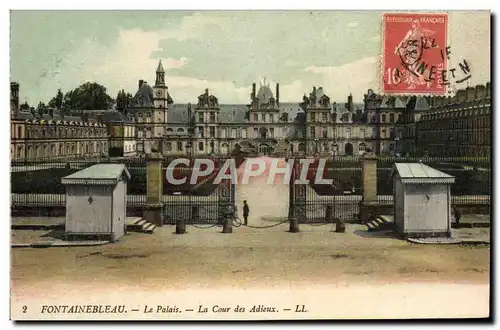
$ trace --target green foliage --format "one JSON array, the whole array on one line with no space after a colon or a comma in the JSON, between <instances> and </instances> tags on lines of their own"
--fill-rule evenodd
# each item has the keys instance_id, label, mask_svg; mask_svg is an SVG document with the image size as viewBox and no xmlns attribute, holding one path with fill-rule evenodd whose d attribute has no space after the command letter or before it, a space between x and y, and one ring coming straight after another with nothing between
<instances>
[{"instance_id":1,"label":"green foliage","mask_svg":"<svg viewBox=\"0 0 500 330\"><path fill-rule=\"evenodd\" d=\"M48 106L52 108L61 109L63 105L63 101L64 97L62 92L61 89L58 89L56 96L49 101Z\"/></svg>"},{"instance_id":2,"label":"green foliage","mask_svg":"<svg viewBox=\"0 0 500 330\"><path fill-rule=\"evenodd\" d=\"M86 82L75 89L70 91L63 95L60 89L57 94L49 103L49 107L64 108L68 110L104 110L111 109L114 101L113 98L108 95L106 91L106 87L94 82Z\"/></svg>"},{"instance_id":3,"label":"green foliage","mask_svg":"<svg viewBox=\"0 0 500 330\"><path fill-rule=\"evenodd\" d=\"M28 103L26 101L25 103L20 105L20 110L23 111L30 111L30 107Z\"/></svg>"},{"instance_id":4,"label":"green foliage","mask_svg":"<svg viewBox=\"0 0 500 330\"><path fill-rule=\"evenodd\" d=\"M133 96L129 93L125 93L125 92L122 88L122 90L118 92L116 99L116 109L121 112L122 112L128 107L132 104L131 103Z\"/></svg>"}]
</instances>

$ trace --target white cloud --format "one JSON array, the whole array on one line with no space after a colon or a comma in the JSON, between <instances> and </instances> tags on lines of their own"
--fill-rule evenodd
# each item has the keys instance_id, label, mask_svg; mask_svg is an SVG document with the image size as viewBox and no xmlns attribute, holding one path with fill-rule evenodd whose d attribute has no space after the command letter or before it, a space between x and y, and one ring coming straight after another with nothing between
<instances>
[{"instance_id":1,"label":"white cloud","mask_svg":"<svg viewBox=\"0 0 500 330\"><path fill-rule=\"evenodd\" d=\"M340 66L323 67L313 66L306 67L304 71L313 73L318 75L317 79L318 83L317 86L322 86L327 94L332 100L339 101L345 100L348 94L351 92L355 101L361 101L362 96L369 88L376 89L379 85L377 70L379 70L380 57L368 57Z\"/></svg>"},{"instance_id":2,"label":"white cloud","mask_svg":"<svg viewBox=\"0 0 500 330\"><path fill-rule=\"evenodd\" d=\"M194 38L200 35L203 31L206 26L210 25L214 25L220 27L221 29L225 29L229 26L231 19L227 17L217 15L213 15L210 13L202 13L198 12L191 15L183 17L179 26L175 29L166 30L162 35L162 39L176 39L180 41L184 41L188 39Z\"/></svg>"},{"instance_id":3,"label":"white cloud","mask_svg":"<svg viewBox=\"0 0 500 330\"><path fill-rule=\"evenodd\" d=\"M171 58L167 58L163 60L162 60L164 68L168 71L168 69L172 69L184 67L188 64L189 60L185 57L181 57L180 59Z\"/></svg>"},{"instance_id":4,"label":"white cloud","mask_svg":"<svg viewBox=\"0 0 500 330\"><path fill-rule=\"evenodd\" d=\"M348 27L352 27L350 28L358 26L360 24L357 22L350 22L349 24L348 22Z\"/></svg>"}]
</instances>

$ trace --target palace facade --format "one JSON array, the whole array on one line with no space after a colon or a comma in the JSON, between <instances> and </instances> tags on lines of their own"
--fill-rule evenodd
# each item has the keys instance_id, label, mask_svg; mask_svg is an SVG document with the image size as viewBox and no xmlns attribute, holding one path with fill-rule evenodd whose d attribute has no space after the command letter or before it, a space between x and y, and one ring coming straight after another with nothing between
<instances>
[{"instance_id":1,"label":"palace facade","mask_svg":"<svg viewBox=\"0 0 500 330\"><path fill-rule=\"evenodd\" d=\"M19 106L19 84L14 82L11 85L11 145L10 156L13 161L56 159L72 159L82 157L101 157L108 154L108 130L105 124L92 118L67 114L57 109L46 109L42 111L20 111Z\"/></svg>"},{"instance_id":2,"label":"palace facade","mask_svg":"<svg viewBox=\"0 0 500 330\"><path fill-rule=\"evenodd\" d=\"M165 71L160 60L156 70L154 86L149 85L146 80L139 80L138 88L128 107L122 112L114 110L87 110L72 112L56 109L39 111L19 111L19 85L11 82L11 159L18 160L103 156L120 157L133 157L157 150L166 155L181 155L230 154L234 149L254 154L358 155L370 150L378 154L427 155L489 155L491 143L491 98L490 84L460 91L453 97L401 96L380 95L369 89L360 103L354 103L352 95L347 96L346 102L334 102L322 87L314 87L302 96L302 102L280 102L280 85L260 84L252 83L249 104L221 104L218 98L207 89L191 104L175 104L169 93Z\"/></svg>"},{"instance_id":3,"label":"palace facade","mask_svg":"<svg viewBox=\"0 0 500 330\"><path fill-rule=\"evenodd\" d=\"M489 156L491 152L491 125L492 121L491 112L491 86L488 82L486 86L480 85L460 90L452 97L432 97L430 110L422 115L417 124L416 135L418 153L432 156L447 156L452 157L475 156Z\"/></svg>"}]
</instances>

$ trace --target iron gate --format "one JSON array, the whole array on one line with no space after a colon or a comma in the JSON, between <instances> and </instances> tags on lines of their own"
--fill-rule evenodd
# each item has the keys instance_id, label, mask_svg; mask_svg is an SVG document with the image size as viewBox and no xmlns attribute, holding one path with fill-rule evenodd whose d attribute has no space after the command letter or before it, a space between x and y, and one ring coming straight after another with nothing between
<instances>
[{"instance_id":1,"label":"iron gate","mask_svg":"<svg viewBox=\"0 0 500 330\"><path fill-rule=\"evenodd\" d=\"M213 174L199 182L192 184L188 183L178 187L175 192L171 189L164 189L164 223L167 224L175 224L177 220L183 220L185 224L215 224L226 215L229 209L235 207L235 183L228 179L224 179L219 183L213 183L220 170L221 161L216 161L216 167ZM192 167L186 170L189 178L192 172ZM169 183L164 182L164 187ZM169 191L166 195L165 191Z\"/></svg>"},{"instance_id":2,"label":"iron gate","mask_svg":"<svg viewBox=\"0 0 500 330\"><path fill-rule=\"evenodd\" d=\"M339 184L341 182L338 177L338 173L341 173L340 177L344 177L343 172L338 170L337 166L332 166L330 171L334 173L333 184L314 184L317 169L314 165L309 167L307 178L310 183L295 183L300 177L303 170L304 166L299 159L295 159L290 179L289 192L290 196L289 205L289 216L294 216L298 219L299 223L324 223L327 218L327 211L330 207L332 218L338 218L347 221L355 221L359 208L360 195L354 194L350 191L344 191L343 187ZM322 175L322 178L328 178Z\"/></svg>"}]
</instances>

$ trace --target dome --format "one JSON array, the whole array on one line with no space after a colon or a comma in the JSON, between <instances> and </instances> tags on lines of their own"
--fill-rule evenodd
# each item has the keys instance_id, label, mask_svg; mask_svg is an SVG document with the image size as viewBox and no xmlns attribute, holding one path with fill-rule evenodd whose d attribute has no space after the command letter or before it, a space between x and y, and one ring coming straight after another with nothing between
<instances>
[{"instance_id":1,"label":"dome","mask_svg":"<svg viewBox=\"0 0 500 330\"><path fill-rule=\"evenodd\" d=\"M262 104L268 103L271 98L275 99L274 98L274 96L269 86L268 85L264 85L260 87L258 92L257 95L258 100L259 98L259 103Z\"/></svg>"},{"instance_id":2,"label":"dome","mask_svg":"<svg viewBox=\"0 0 500 330\"><path fill-rule=\"evenodd\" d=\"M138 91L132 100L132 106L135 107L154 107L153 98L154 100L154 92L152 87L145 82L143 82L140 87Z\"/></svg>"}]
</instances>

